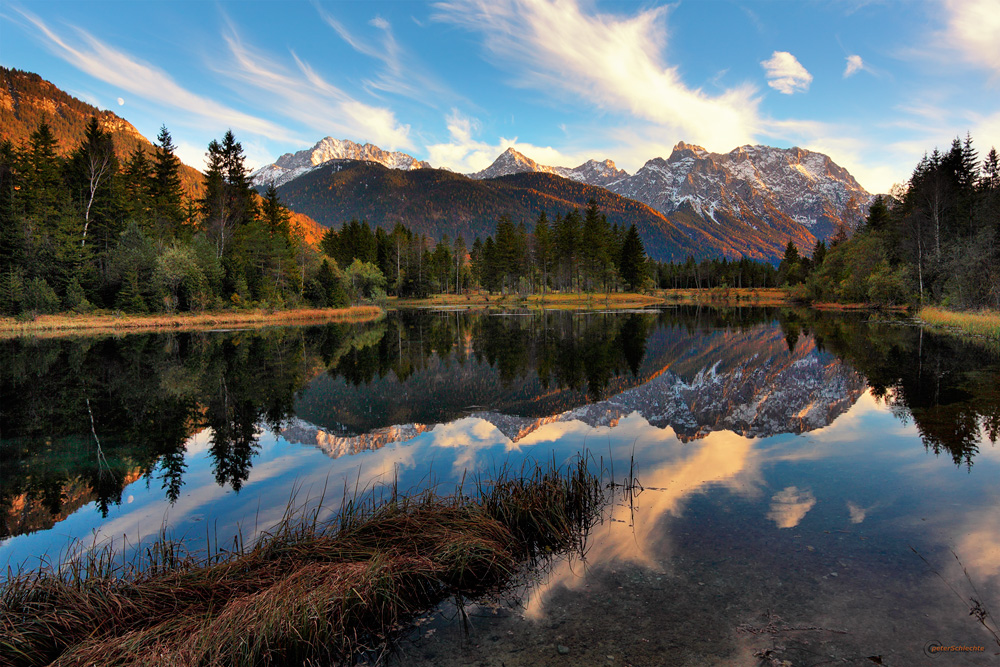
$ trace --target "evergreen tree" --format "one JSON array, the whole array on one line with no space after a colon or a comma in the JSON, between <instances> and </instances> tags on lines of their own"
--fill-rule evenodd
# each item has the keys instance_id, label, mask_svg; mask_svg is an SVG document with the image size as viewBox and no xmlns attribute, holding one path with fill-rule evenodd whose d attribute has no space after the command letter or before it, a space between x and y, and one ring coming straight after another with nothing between
<instances>
[{"instance_id":1,"label":"evergreen tree","mask_svg":"<svg viewBox=\"0 0 1000 667\"><path fill-rule=\"evenodd\" d=\"M621 266L622 279L629 291L639 291L646 277L646 259L644 247L634 224L627 231L622 245Z\"/></svg>"},{"instance_id":2,"label":"evergreen tree","mask_svg":"<svg viewBox=\"0 0 1000 667\"><path fill-rule=\"evenodd\" d=\"M154 189L153 166L143 148L139 147L133 151L125 165L124 176L125 203L127 215L134 221L141 221L144 225L150 223L154 216Z\"/></svg>"},{"instance_id":3,"label":"evergreen tree","mask_svg":"<svg viewBox=\"0 0 1000 667\"><path fill-rule=\"evenodd\" d=\"M988 191L991 191L1000 189L1000 158L995 147L992 147L982 165L982 175L980 179L980 187Z\"/></svg>"},{"instance_id":4,"label":"evergreen tree","mask_svg":"<svg viewBox=\"0 0 1000 667\"><path fill-rule=\"evenodd\" d=\"M175 156L176 147L169 132L165 126L161 126L155 146L150 193L152 199L153 225L154 233L160 238L167 238L179 233L186 216L182 199L182 187L180 177L180 160Z\"/></svg>"},{"instance_id":5,"label":"evergreen tree","mask_svg":"<svg viewBox=\"0 0 1000 667\"><path fill-rule=\"evenodd\" d=\"M217 255L220 259L227 256L227 249L237 228L250 222L256 218L255 194L250 185L242 147L235 139L230 129L225 134L221 143L213 139L208 146L208 166L205 182L205 195L201 202L204 225L216 245Z\"/></svg>"},{"instance_id":6,"label":"evergreen tree","mask_svg":"<svg viewBox=\"0 0 1000 667\"><path fill-rule=\"evenodd\" d=\"M541 273L541 291L544 296L548 281L548 274L553 252L553 243L552 234L550 229L545 211L542 211L539 215L535 228L535 258Z\"/></svg>"}]
</instances>

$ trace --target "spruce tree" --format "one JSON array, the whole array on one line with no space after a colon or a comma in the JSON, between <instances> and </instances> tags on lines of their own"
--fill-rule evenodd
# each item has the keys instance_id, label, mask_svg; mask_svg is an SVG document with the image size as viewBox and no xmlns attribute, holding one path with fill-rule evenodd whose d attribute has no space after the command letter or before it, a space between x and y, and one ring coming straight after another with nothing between
<instances>
[{"instance_id":1,"label":"spruce tree","mask_svg":"<svg viewBox=\"0 0 1000 667\"><path fill-rule=\"evenodd\" d=\"M165 238L178 234L185 218L185 213L182 198L182 187L179 173L180 161L175 155L176 147L169 132L165 126L161 126L157 139L154 155L151 190L153 214L153 226L158 237Z\"/></svg>"},{"instance_id":2,"label":"spruce tree","mask_svg":"<svg viewBox=\"0 0 1000 667\"><path fill-rule=\"evenodd\" d=\"M622 278L629 291L635 292L640 289L645 279L646 257L643 243L634 224L627 231L622 245L621 266Z\"/></svg>"}]
</instances>

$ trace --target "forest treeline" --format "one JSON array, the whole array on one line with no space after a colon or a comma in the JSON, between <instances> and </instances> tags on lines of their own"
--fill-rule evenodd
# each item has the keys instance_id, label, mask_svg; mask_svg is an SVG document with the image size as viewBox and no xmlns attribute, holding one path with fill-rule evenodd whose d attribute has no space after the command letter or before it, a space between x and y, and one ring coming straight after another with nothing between
<instances>
[{"instance_id":1,"label":"forest treeline","mask_svg":"<svg viewBox=\"0 0 1000 667\"><path fill-rule=\"evenodd\" d=\"M794 295L808 301L866 302L884 305L922 304L934 303L956 308L1000 308L1000 160L994 147L981 162L969 134L963 142L956 137L947 153L936 150L920 159L906 186L875 198L866 221L848 238L835 239L830 248L818 244L811 257L802 257L790 243L779 269L782 283L795 286Z\"/></svg>"},{"instance_id":2,"label":"forest treeline","mask_svg":"<svg viewBox=\"0 0 1000 667\"><path fill-rule=\"evenodd\" d=\"M230 131L208 145L208 166L201 198L186 198L180 176L181 165L168 129L162 127L151 156L139 145L124 161L117 158L111 136L92 116L80 145L66 157L58 156L56 139L48 124L42 121L24 144L16 146L8 138L0 147L0 313L26 316L66 310L84 312L97 308L142 313L262 306L276 308L302 304L322 306L347 304L350 296L317 250L305 241L272 187L261 197L252 189L242 147Z\"/></svg>"},{"instance_id":3,"label":"forest treeline","mask_svg":"<svg viewBox=\"0 0 1000 667\"><path fill-rule=\"evenodd\" d=\"M456 293L473 288L505 293L539 293L552 289L576 291L600 291L639 290L650 277L649 262L635 226L625 229L610 224L593 199L582 214L577 208L556 216L551 223L543 211L530 231L523 221L516 224L503 215L498 221L495 234L482 239L476 238L470 249L461 235L453 241L445 236L431 247L430 239L398 223L390 233L378 227L373 231L366 221L345 223L340 230L330 229L321 242L322 249L351 276L373 276L381 288L403 297L419 297L434 293ZM366 286L370 283L362 277L361 282Z\"/></svg>"}]
</instances>

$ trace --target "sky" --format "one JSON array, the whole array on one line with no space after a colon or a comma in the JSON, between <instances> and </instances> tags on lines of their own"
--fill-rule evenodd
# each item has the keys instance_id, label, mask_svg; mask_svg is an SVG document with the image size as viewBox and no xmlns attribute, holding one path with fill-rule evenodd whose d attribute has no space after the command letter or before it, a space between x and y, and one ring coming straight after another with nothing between
<instances>
[{"instance_id":1,"label":"sky","mask_svg":"<svg viewBox=\"0 0 1000 667\"><path fill-rule=\"evenodd\" d=\"M744 144L799 147L828 154L874 194L906 181L921 155L970 134L981 156L1000 143L1000 0L854 0L792 1L682 0L674 3L571 0L468 0L365 2L147 0L126 2L4 0L0 7L0 64L36 73L80 99L121 115L152 140L163 124L170 130L182 161L202 169L207 144L231 129L243 146L251 169L268 164L284 153L305 149L327 136L403 151L434 166L467 173L484 168L509 146L544 165L574 167L590 159L611 159L630 174L683 140L722 154Z\"/></svg>"}]
</instances>

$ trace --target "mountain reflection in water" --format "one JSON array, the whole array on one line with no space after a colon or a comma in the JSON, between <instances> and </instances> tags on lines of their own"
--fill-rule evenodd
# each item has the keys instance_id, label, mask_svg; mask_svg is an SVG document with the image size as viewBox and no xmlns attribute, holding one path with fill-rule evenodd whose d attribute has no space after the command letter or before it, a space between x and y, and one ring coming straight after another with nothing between
<instances>
[{"instance_id":1,"label":"mountain reflection in water","mask_svg":"<svg viewBox=\"0 0 1000 667\"><path fill-rule=\"evenodd\" d=\"M904 420L914 420L927 448L971 467L980 443L981 426L994 442L1000 422L1000 390L981 353L959 343L892 322L761 309L712 310L683 308L647 313L549 313L512 317L483 312L400 311L377 323L226 333L135 334L123 337L7 341L3 343L0 537L49 528L89 502L103 515L121 501L123 488L139 479L162 487L166 499L176 501L184 484L186 442L205 428L215 482L238 492L250 474L262 428L336 457L377 449L463 417L481 417L515 444L547 422L579 421L593 426L612 425L633 412L689 441L722 429L750 437L809 431L827 425L856 401L868 384Z\"/></svg>"},{"instance_id":2,"label":"mountain reflection in water","mask_svg":"<svg viewBox=\"0 0 1000 667\"><path fill-rule=\"evenodd\" d=\"M373 323L218 333L139 334L113 337L3 341L0 345L0 568L70 557L80 548L66 543L125 539L130 546L157 536L162 526L201 549L205 540L253 539L280 518L288 504L327 494L327 513L335 512L341 495L396 479L401 490L424 488L532 460L564 461L586 448L617 481L633 474L642 486L629 503L616 505L590 536L586 562L555 562L513 611L498 612L487 641L467 642L452 623L431 621L439 639L416 642L402 653L404 664L542 663L556 642L571 643L575 662L626 664L752 663L767 644L787 647L770 658L812 664L829 655L849 662L885 652L892 664L920 664L925 642L987 644L963 603L966 570L984 601L1000 606L1000 449L1000 362L978 347L926 332L904 320L792 310L677 308L645 312L520 313L399 311ZM848 634L780 637L760 631L767 609L802 627L843 629ZM912 545L963 595L953 594L909 549Z\"/></svg>"}]
</instances>

